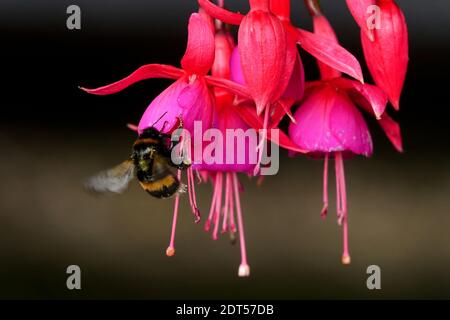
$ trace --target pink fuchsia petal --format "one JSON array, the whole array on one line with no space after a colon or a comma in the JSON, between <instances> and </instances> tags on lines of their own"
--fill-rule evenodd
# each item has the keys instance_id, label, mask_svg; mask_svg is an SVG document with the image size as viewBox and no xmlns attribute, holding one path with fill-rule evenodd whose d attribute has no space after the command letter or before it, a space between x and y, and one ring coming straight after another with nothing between
<instances>
[{"instance_id":1,"label":"pink fuchsia petal","mask_svg":"<svg viewBox=\"0 0 450 320\"><path fill-rule=\"evenodd\" d=\"M194 121L201 121L203 128L210 128L212 123L214 107L214 99L212 93L206 84L206 82L201 76L199 78L193 81L189 80L187 85L181 92L178 98L178 104L184 110L183 117L184 128L193 134L193 127Z\"/></svg>"},{"instance_id":2,"label":"pink fuchsia petal","mask_svg":"<svg viewBox=\"0 0 450 320\"><path fill-rule=\"evenodd\" d=\"M369 156L372 154L372 142L371 137L364 119L355 106L344 91L338 90L333 86L325 84L323 87L316 90L307 98L294 115L297 122L296 124L291 124L289 128L289 134L292 140L301 148L313 152L327 153L331 152L348 151L358 154Z\"/></svg>"},{"instance_id":3,"label":"pink fuchsia petal","mask_svg":"<svg viewBox=\"0 0 450 320\"><path fill-rule=\"evenodd\" d=\"M238 46L236 46L233 50L230 60L230 79L235 82L241 85L245 85L245 82L241 64L241 61Z\"/></svg>"},{"instance_id":4,"label":"pink fuchsia petal","mask_svg":"<svg viewBox=\"0 0 450 320\"><path fill-rule=\"evenodd\" d=\"M296 50L296 57L293 71L291 77L285 90L281 98L292 99L295 101L299 101L303 98L305 87L305 77L303 64L299 53Z\"/></svg>"},{"instance_id":5,"label":"pink fuchsia petal","mask_svg":"<svg viewBox=\"0 0 450 320\"><path fill-rule=\"evenodd\" d=\"M363 83L363 77L360 65L357 59L350 53L342 47L327 38L323 36L315 35L315 34L301 29L297 29L298 40L301 47L323 63L356 79Z\"/></svg>"},{"instance_id":6,"label":"pink fuchsia petal","mask_svg":"<svg viewBox=\"0 0 450 320\"><path fill-rule=\"evenodd\" d=\"M165 90L157 97L151 103L144 113L138 125L138 132L141 133L147 128L152 126L162 132L171 132L178 126L181 117L185 129L193 133L193 122L196 120L202 121L204 127L208 127L211 123L212 119L213 101L203 78L199 78L191 83L188 77L183 77L174 83Z\"/></svg>"},{"instance_id":7,"label":"pink fuchsia petal","mask_svg":"<svg viewBox=\"0 0 450 320\"><path fill-rule=\"evenodd\" d=\"M242 14L236 13L231 12L216 5L212 3L208 0L198 0L198 3L205 11L207 13L214 18L218 19L225 23L235 25L239 25L244 17Z\"/></svg>"},{"instance_id":8,"label":"pink fuchsia petal","mask_svg":"<svg viewBox=\"0 0 450 320\"><path fill-rule=\"evenodd\" d=\"M320 14L318 14L313 16L314 34L324 37L337 44L338 44L338 40L336 35L334 31L329 22L325 16ZM319 61L318 60L318 65L322 79L327 79L340 77L342 73L335 69Z\"/></svg>"},{"instance_id":9,"label":"pink fuchsia petal","mask_svg":"<svg viewBox=\"0 0 450 320\"><path fill-rule=\"evenodd\" d=\"M149 64L140 67L130 75L123 79L108 85L94 89L90 89L81 87L79 88L91 94L102 95L107 95L119 92L133 84L142 80L153 78L162 78L177 79L181 77L185 74L183 70L172 66L160 64Z\"/></svg>"},{"instance_id":10,"label":"pink fuchsia petal","mask_svg":"<svg viewBox=\"0 0 450 320\"><path fill-rule=\"evenodd\" d=\"M198 13L193 13L189 19L188 32L188 41L186 51L181 61L182 68L190 74L205 75L211 67L214 61L215 42L213 33L207 21Z\"/></svg>"},{"instance_id":11,"label":"pink fuchsia petal","mask_svg":"<svg viewBox=\"0 0 450 320\"><path fill-rule=\"evenodd\" d=\"M203 161L202 163L198 164L194 163L192 166L194 170L220 171L227 172L239 172L252 173L254 168L256 159L256 154L251 155L251 152L255 152L255 147L251 148L249 139L245 137L245 132L251 127L243 121L237 113L235 107L231 106L222 106L218 111L216 115L213 127L219 129L223 137L223 148L220 153L222 156L221 163L216 163L208 164ZM237 137L230 146L226 137L227 133L227 130L237 130L233 132ZM231 163L227 164L227 155L230 159L232 154L233 156ZM241 141L245 141L245 143L241 143ZM256 145L257 141L254 142Z\"/></svg>"},{"instance_id":12,"label":"pink fuchsia petal","mask_svg":"<svg viewBox=\"0 0 450 320\"><path fill-rule=\"evenodd\" d=\"M361 38L364 54L370 72L376 84L387 93L388 97L394 108L398 110L400 97L403 87L407 69L408 61L408 32L405 18L400 8L396 5L394 1L383 0L378 3L380 8L381 16L380 28L374 30L375 41L370 41L363 33Z\"/></svg>"},{"instance_id":13,"label":"pink fuchsia petal","mask_svg":"<svg viewBox=\"0 0 450 320\"><path fill-rule=\"evenodd\" d=\"M356 22L359 26L365 35L372 41L374 40L374 37L372 29L368 27L368 19L370 18L370 14L372 14L372 9L371 11L372 6L376 4L376 0L346 0L347 5L350 11Z\"/></svg>"},{"instance_id":14,"label":"pink fuchsia petal","mask_svg":"<svg viewBox=\"0 0 450 320\"><path fill-rule=\"evenodd\" d=\"M366 100L375 115L377 119L380 119L385 110L388 101L387 96L381 89L376 86L367 84L362 84L358 82L349 79L343 78L339 78L332 81L341 88L348 90L350 95L354 97L356 102L360 102L359 97L355 97L354 94L358 95L362 98Z\"/></svg>"},{"instance_id":15,"label":"pink fuchsia petal","mask_svg":"<svg viewBox=\"0 0 450 320\"><path fill-rule=\"evenodd\" d=\"M279 19L268 11L257 10L253 10L242 19L238 34L239 52L241 60L241 64L245 82L251 95L255 102L258 114L281 96L284 90L280 92L279 87L285 75L286 70L287 50L287 33L283 24Z\"/></svg>"}]
</instances>

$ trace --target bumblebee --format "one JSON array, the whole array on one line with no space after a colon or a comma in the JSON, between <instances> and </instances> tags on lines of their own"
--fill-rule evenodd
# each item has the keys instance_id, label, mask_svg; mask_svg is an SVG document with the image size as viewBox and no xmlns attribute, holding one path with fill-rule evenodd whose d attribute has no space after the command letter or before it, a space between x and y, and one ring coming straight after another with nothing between
<instances>
[{"instance_id":1,"label":"bumblebee","mask_svg":"<svg viewBox=\"0 0 450 320\"><path fill-rule=\"evenodd\" d=\"M173 148L177 145L172 143L170 135L161 132L153 127L149 127L141 133L133 145L130 157L119 165L94 175L85 182L85 188L89 191L95 193L122 193L127 189L131 180L136 177L143 189L156 198L168 198L179 192L183 192L185 188L180 182L174 172L174 169L186 169L190 164L189 160L185 159L179 164L175 164L172 160L171 156Z\"/></svg>"}]
</instances>

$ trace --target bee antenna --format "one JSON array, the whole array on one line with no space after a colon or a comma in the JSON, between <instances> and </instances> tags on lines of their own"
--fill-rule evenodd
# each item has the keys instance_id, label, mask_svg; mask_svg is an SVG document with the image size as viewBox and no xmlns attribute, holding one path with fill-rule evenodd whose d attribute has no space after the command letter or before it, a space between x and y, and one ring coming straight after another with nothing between
<instances>
[{"instance_id":1,"label":"bee antenna","mask_svg":"<svg viewBox=\"0 0 450 320\"><path fill-rule=\"evenodd\" d=\"M167 111L163 113L152 125L152 127L158 123L167 113Z\"/></svg>"}]
</instances>

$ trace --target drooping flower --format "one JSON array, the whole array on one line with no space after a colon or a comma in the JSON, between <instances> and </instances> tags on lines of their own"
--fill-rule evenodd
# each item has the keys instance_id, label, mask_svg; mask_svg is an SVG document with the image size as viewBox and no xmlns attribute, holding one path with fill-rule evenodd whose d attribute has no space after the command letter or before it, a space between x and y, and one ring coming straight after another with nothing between
<instances>
[{"instance_id":1,"label":"drooping flower","mask_svg":"<svg viewBox=\"0 0 450 320\"><path fill-rule=\"evenodd\" d=\"M360 25L367 26L362 28L361 35L361 40L366 62L370 72L376 84L386 92L392 105L398 110L400 98L406 76L408 61L408 32L405 18L402 11L397 4L393 0L361 1L347 1L348 5L357 21L368 20L367 9L364 12L364 5L376 4L378 12L373 13L380 16L374 18L379 20L379 25L373 28L368 32L367 24L359 22Z\"/></svg>"},{"instance_id":2,"label":"drooping flower","mask_svg":"<svg viewBox=\"0 0 450 320\"><path fill-rule=\"evenodd\" d=\"M325 157L324 181L324 206L322 210L322 217L326 216L328 205L327 181L328 173L328 160L330 156L335 157L336 169L337 207L339 224L343 223L344 240L342 262L347 265L350 261L350 257L348 248L347 203L343 162L343 156L350 154L358 154L368 156L372 155L372 140L364 119L345 91L329 82L325 83L311 91L295 114L296 124L292 123L289 128L289 133L292 140L304 149L309 150L311 154Z\"/></svg>"},{"instance_id":3,"label":"drooping flower","mask_svg":"<svg viewBox=\"0 0 450 320\"><path fill-rule=\"evenodd\" d=\"M401 139L397 125L393 120L384 115L387 99L386 94L376 86L361 83L340 77L339 73L319 64L322 80L308 83L304 101L294 115L296 123L290 123L289 134L292 140L300 147L309 151L311 156L321 157L325 158L323 184L323 208L320 216L326 217L328 209L328 163L330 158L334 158L335 164L337 204L338 223L343 226L343 245L342 264L350 264L350 257L348 237L348 222L347 197L343 159L355 155L371 156L373 151L371 135L363 117L355 105L358 105L378 118L382 127L397 149L401 151ZM309 2L314 22L314 32L322 33L324 37L338 41L335 34L329 23L320 11L316 1Z\"/></svg>"},{"instance_id":4,"label":"drooping flower","mask_svg":"<svg viewBox=\"0 0 450 320\"><path fill-rule=\"evenodd\" d=\"M250 142L246 137L246 133L251 127L243 121L236 110L238 107L234 105L234 95L219 88L214 91L216 100L214 112L214 118L212 128L216 129L218 134L214 139L220 139L221 144L214 140L214 156L215 162L210 162L193 163L192 168L200 171L205 181L210 181L213 186L213 195L209 215L205 223L205 231L212 231L212 239L217 240L220 233L229 233L233 243L238 231L241 256L241 261L237 274L242 277L250 276L250 269L247 258L244 227L240 196L241 187L239 182L237 173L241 172L249 174L253 172L256 156L252 157L257 150L251 147ZM228 33L221 24L216 34L215 60L212 69L212 75L228 79L230 75L230 59L234 45ZM204 157L209 157L206 149L210 147L206 145ZM228 134L232 134L232 139L228 139Z\"/></svg>"},{"instance_id":5,"label":"drooping flower","mask_svg":"<svg viewBox=\"0 0 450 320\"><path fill-rule=\"evenodd\" d=\"M244 87L224 79L212 77L207 75L214 61L215 47L213 30L207 20L201 14L193 13L189 19L188 32L188 41L186 51L181 61L182 69L167 65L157 64L150 64L141 67L127 77L111 84L95 89L80 88L89 93L99 95L106 95L116 93L141 80L158 77L176 79L176 81L152 101L144 113L136 129L139 134L151 125L161 132L170 133L181 125L194 136L194 121L200 121L205 128L211 127L214 104L214 98L209 86L216 86L230 90L234 93L245 97L249 96ZM187 177L189 201L197 223L200 219L200 213L197 206L195 192L194 174L191 166L187 171ZM174 244L176 224L178 213L179 195L176 195L171 240L166 252L169 257L175 253ZM178 172L178 178L181 179L181 172Z\"/></svg>"}]
</instances>

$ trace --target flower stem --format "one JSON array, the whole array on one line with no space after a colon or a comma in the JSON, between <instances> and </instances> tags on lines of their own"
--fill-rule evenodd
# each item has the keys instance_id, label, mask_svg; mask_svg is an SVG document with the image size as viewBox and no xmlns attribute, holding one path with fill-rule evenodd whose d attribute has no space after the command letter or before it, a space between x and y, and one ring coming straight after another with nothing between
<instances>
[{"instance_id":1,"label":"flower stem","mask_svg":"<svg viewBox=\"0 0 450 320\"><path fill-rule=\"evenodd\" d=\"M271 0L270 3L270 8L271 12L278 16L281 20L290 21L290 0Z\"/></svg>"},{"instance_id":2,"label":"flower stem","mask_svg":"<svg viewBox=\"0 0 450 320\"><path fill-rule=\"evenodd\" d=\"M251 11L256 10L270 11L269 10L269 0L249 0L250 8Z\"/></svg>"}]
</instances>

